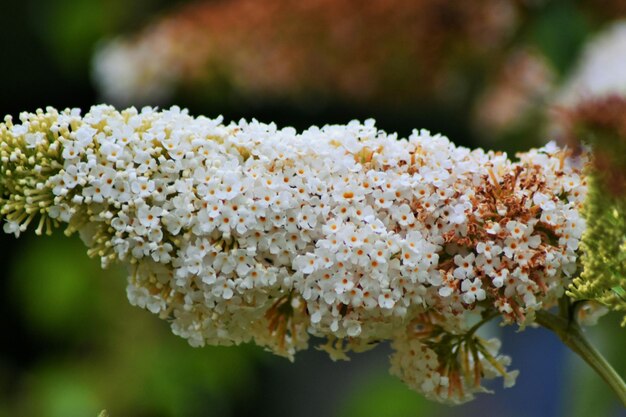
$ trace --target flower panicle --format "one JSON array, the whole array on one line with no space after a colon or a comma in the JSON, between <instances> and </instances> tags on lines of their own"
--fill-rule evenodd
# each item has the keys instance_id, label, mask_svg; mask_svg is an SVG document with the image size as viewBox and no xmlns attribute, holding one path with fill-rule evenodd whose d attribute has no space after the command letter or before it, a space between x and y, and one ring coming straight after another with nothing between
<instances>
[{"instance_id":1,"label":"flower panicle","mask_svg":"<svg viewBox=\"0 0 626 417\"><path fill-rule=\"evenodd\" d=\"M152 108L118 110L105 105L93 107L83 116L76 110L23 113L20 125L8 119L0 127L0 211L5 231L18 235L39 218L38 231L65 224L67 234L77 232L88 248L88 255L101 258L103 268L115 261L129 266L127 294L131 304L144 308L169 322L174 333L187 339L192 346L255 343L291 360L298 351L308 347L310 335L327 340L320 347L336 359L346 359L348 353L366 350L389 339L397 352L391 368L413 388L441 401L463 402L482 389L481 379L499 376L512 381L507 362L492 342L475 337L470 325L476 315L500 315L506 323L529 324L537 312L554 306L576 272L579 240L586 227L580 212L586 194L585 155L574 156L552 144L520 155L515 163L504 154L457 147L443 136L415 130L406 141L376 128L373 120L312 128L301 132L255 121L224 124L221 118L192 117L179 107L158 111Z\"/></svg>"}]
</instances>

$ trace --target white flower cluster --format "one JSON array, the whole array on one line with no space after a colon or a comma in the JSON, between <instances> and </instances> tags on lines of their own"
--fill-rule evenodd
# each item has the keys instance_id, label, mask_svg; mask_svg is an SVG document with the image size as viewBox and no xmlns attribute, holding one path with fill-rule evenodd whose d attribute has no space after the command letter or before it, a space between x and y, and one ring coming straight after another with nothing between
<instances>
[{"instance_id":1,"label":"white flower cluster","mask_svg":"<svg viewBox=\"0 0 626 417\"><path fill-rule=\"evenodd\" d=\"M297 131L255 122L222 123L221 119L195 118L175 107L161 112L150 108L119 111L105 105L92 107L82 118L77 110L23 113L19 125L7 118L0 128L0 215L7 219L3 230L18 235L40 214L38 233L60 223L68 223L67 232L79 231L91 255L100 257L104 266L115 260L129 265L128 300L170 321L173 331L194 345L254 342L288 358L307 346L309 334L329 340L324 347L336 357L367 348L381 340L394 340L393 370L414 388L440 400L463 401L481 389L480 376L501 375L513 379L505 369L509 358L497 355L496 345L475 338L469 329L477 315L501 315L506 322L529 323L534 311L552 306L575 270L578 243L585 226L579 210L587 188L579 173L584 161L569 158L567 152L552 145L520 155L520 162L511 162L505 154L455 147L447 138L417 130L406 140L376 129L373 121ZM449 363L465 350L474 354L457 361L458 369ZM478 377L461 378L467 364Z\"/></svg>"},{"instance_id":2,"label":"white flower cluster","mask_svg":"<svg viewBox=\"0 0 626 417\"><path fill-rule=\"evenodd\" d=\"M557 98L557 102L570 106L574 105L584 100L610 94L618 94L622 96L626 96L626 48L626 21L622 20L614 23L596 36L585 46L579 63L564 85Z\"/></svg>"},{"instance_id":3,"label":"white flower cluster","mask_svg":"<svg viewBox=\"0 0 626 417\"><path fill-rule=\"evenodd\" d=\"M497 338L483 340L475 336L471 332L461 337L444 333L438 335L436 327L427 329L432 335L433 331L440 338L426 341L420 334L424 332L424 324L418 322L413 326L409 326L406 332L398 335L393 341L392 346L395 351L391 357L391 373L397 376L410 386L432 400L459 403L472 399L475 392L490 392L479 384L481 377L492 378L503 376L505 388L513 386L519 371L507 372L505 368L510 364L510 358L498 354L500 342ZM447 367L442 365L441 357L448 358ZM446 343L442 343L443 337L452 338Z\"/></svg>"}]
</instances>

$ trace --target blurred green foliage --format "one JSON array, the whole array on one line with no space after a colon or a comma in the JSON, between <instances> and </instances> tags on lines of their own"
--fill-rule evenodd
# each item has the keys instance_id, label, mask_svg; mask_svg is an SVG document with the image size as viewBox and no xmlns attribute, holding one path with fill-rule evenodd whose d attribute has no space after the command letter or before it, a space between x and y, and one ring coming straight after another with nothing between
<instances>
[{"instance_id":1,"label":"blurred green foliage","mask_svg":"<svg viewBox=\"0 0 626 417\"><path fill-rule=\"evenodd\" d=\"M10 275L16 306L21 306L24 322L46 350L46 345L59 349L42 354L18 383L18 396L1 399L13 416L69 417L91 415L106 406L114 415L145 416L229 415L228 410L233 402L243 400L254 389L253 360L260 350L250 347L228 348L222 347L192 348L183 340L172 335L166 323L151 315L128 304L125 295L124 271L119 269L100 270L98 261L86 257L82 244L77 238L67 239L59 234L52 237L32 240L16 261L14 269Z\"/></svg>"},{"instance_id":2,"label":"blurred green foliage","mask_svg":"<svg viewBox=\"0 0 626 417\"><path fill-rule=\"evenodd\" d=\"M340 406L339 416L352 417L377 417L382 416L393 417L418 416L422 415L434 416L433 412L438 406L413 392L397 378L390 376L386 368L372 372L364 377Z\"/></svg>"},{"instance_id":3,"label":"blurred green foliage","mask_svg":"<svg viewBox=\"0 0 626 417\"><path fill-rule=\"evenodd\" d=\"M62 236L56 236L53 241L59 243L65 252L59 252L56 244L44 239L35 239L29 242L29 250L21 253L16 261L12 277L13 289L18 298L21 310L33 330L46 337L63 340L81 335L92 337L99 326L84 320L84 317L93 317L97 306L93 301L92 293L96 290L97 282L84 278L92 276L97 269L97 261L91 260L85 256L75 256L85 251L80 241L74 239L61 243Z\"/></svg>"},{"instance_id":4,"label":"blurred green foliage","mask_svg":"<svg viewBox=\"0 0 626 417\"><path fill-rule=\"evenodd\" d=\"M539 49L550 61L560 75L566 75L576 62L584 42L590 33L589 23L580 10L575 7L573 2L563 1L551 1L547 5L528 27L528 41Z\"/></svg>"},{"instance_id":5,"label":"blurred green foliage","mask_svg":"<svg viewBox=\"0 0 626 417\"><path fill-rule=\"evenodd\" d=\"M31 9L30 15L32 27L47 46L51 61L55 63L66 75L84 76L90 72L91 58L95 47L99 41L133 31L148 23L161 10L166 7L174 7L178 3L185 3L179 0L135 0L131 2L122 0L56 0L47 2L38 2Z\"/></svg>"}]
</instances>

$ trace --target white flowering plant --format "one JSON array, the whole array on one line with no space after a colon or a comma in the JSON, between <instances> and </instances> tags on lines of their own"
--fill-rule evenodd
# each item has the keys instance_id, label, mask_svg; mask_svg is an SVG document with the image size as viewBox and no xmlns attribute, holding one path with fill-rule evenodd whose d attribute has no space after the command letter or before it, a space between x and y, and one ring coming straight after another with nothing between
<instances>
[{"instance_id":1,"label":"white flowering plant","mask_svg":"<svg viewBox=\"0 0 626 417\"><path fill-rule=\"evenodd\" d=\"M592 322L606 310L566 292L580 271L580 243L586 230L585 208L589 156L550 144L519 155L515 162L502 153L457 147L443 136L417 130L406 140L377 129L373 121L311 128L302 132L254 121L225 124L221 118L192 117L183 109L130 108L122 111L100 104L83 115L77 109L24 112L16 123L8 116L0 127L0 210L4 231L18 236L32 226L39 235L63 226L67 235L78 232L92 256L100 258L103 268L117 261L128 266L128 301L170 322L173 333L187 339L192 346L255 343L292 360L315 336L333 359L346 359L349 352L365 351L386 340L392 344L391 372L426 397L446 403L462 403L487 390L482 380L502 377L506 387L514 384L518 371L509 369L510 358L500 353L500 340L482 338L477 331L484 323L499 317L502 324L524 327L538 324L554 331L602 376L626 405L626 388L621 378L585 340L577 322Z\"/></svg>"}]
</instances>

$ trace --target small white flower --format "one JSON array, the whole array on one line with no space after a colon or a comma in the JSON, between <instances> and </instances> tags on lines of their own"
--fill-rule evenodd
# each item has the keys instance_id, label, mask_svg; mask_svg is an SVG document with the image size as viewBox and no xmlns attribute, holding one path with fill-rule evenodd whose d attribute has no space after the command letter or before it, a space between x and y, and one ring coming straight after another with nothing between
<instances>
[{"instance_id":1,"label":"small white flower","mask_svg":"<svg viewBox=\"0 0 626 417\"><path fill-rule=\"evenodd\" d=\"M454 271L454 277L458 279L467 278L472 278L475 274L474 264L475 256L472 252L464 257L460 255L456 255L454 258L454 263L458 266Z\"/></svg>"},{"instance_id":2,"label":"small white flower","mask_svg":"<svg viewBox=\"0 0 626 417\"><path fill-rule=\"evenodd\" d=\"M492 242L479 242L476 247L476 252L479 254L483 254L487 259L491 259L496 256L502 253L502 248L498 245Z\"/></svg>"},{"instance_id":3,"label":"small white flower","mask_svg":"<svg viewBox=\"0 0 626 417\"><path fill-rule=\"evenodd\" d=\"M458 204L454 206L453 206L450 214L448 217L450 222L454 224L461 224L465 222L467 218L465 212L467 208L465 204Z\"/></svg>"},{"instance_id":4,"label":"small white flower","mask_svg":"<svg viewBox=\"0 0 626 417\"><path fill-rule=\"evenodd\" d=\"M381 294L379 295L378 300L378 304L381 308L386 309L390 309L394 307L395 303L395 301L393 300L391 292L388 290L383 290Z\"/></svg>"},{"instance_id":5,"label":"small white flower","mask_svg":"<svg viewBox=\"0 0 626 417\"><path fill-rule=\"evenodd\" d=\"M485 291L481 288L483 284L479 278L476 278L472 280L468 279L462 281L461 288L463 292L463 301L468 304L474 303L476 301L481 301L485 299L486 295Z\"/></svg>"},{"instance_id":6,"label":"small white flower","mask_svg":"<svg viewBox=\"0 0 626 417\"><path fill-rule=\"evenodd\" d=\"M506 227L509 232L513 238L518 239L525 235L526 229L527 231L527 226L516 221L511 221L507 222Z\"/></svg>"},{"instance_id":7,"label":"small white flower","mask_svg":"<svg viewBox=\"0 0 626 417\"><path fill-rule=\"evenodd\" d=\"M138 208L138 218L140 223L147 228L150 229L154 228L158 226L160 221L160 217L162 213L162 209L159 207L150 207L145 205Z\"/></svg>"},{"instance_id":8,"label":"small white flower","mask_svg":"<svg viewBox=\"0 0 626 417\"><path fill-rule=\"evenodd\" d=\"M556 204L553 199L553 198L546 194L539 192L533 193L533 202L541 208L544 212L553 210L556 208Z\"/></svg>"},{"instance_id":9,"label":"small white flower","mask_svg":"<svg viewBox=\"0 0 626 417\"><path fill-rule=\"evenodd\" d=\"M508 269L503 268L499 270L493 275L493 277L492 282L496 288L501 288L504 284L504 283L507 278L509 273Z\"/></svg>"},{"instance_id":10,"label":"small white flower","mask_svg":"<svg viewBox=\"0 0 626 417\"><path fill-rule=\"evenodd\" d=\"M491 222L485 227L485 231L489 234L491 235L495 235L499 232L501 228L499 224L497 223Z\"/></svg>"}]
</instances>

